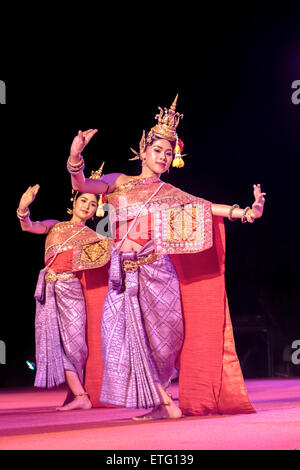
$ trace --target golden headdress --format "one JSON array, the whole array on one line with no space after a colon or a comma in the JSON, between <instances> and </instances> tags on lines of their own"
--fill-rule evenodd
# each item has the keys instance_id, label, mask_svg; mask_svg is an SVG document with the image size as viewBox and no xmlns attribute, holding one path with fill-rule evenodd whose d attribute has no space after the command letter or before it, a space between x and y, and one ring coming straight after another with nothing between
<instances>
[{"instance_id":1,"label":"golden headdress","mask_svg":"<svg viewBox=\"0 0 300 470\"><path fill-rule=\"evenodd\" d=\"M183 143L178 137L176 130L180 120L183 118L183 114L176 112L177 101L178 99L178 94L177 94L170 108L170 109L158 107L160 111L155 117L158 122L155 126L151 128L147 136L144 129L142 136L139 146L139 153L132 149L136 156L129 160L135 160L140 158L141 153L143 153L154 137L158 138L165 139L171 142L176 142L174 152L174 157L172 165L176 167L180 167L184 166L184 161L183 163L181 152L183 148Z\"/></svg>"},{"instance_id":2,"label":"golden headdress","mask_svg":"<svg viewBox=\"0 0 300 470\"><path fill-rule=\"evenodd\" d=\"M103 201L103 196L101 193L99 196L98 205L96 213L96 217L102 217L104 216ZM98 171L92 171L90 178L91 179L98 179L102 176L103 168L105 163L104 161Z\"/></svg>"},{"instance_id":3,"label":"golden headdress","mask_svg":"<svg viewBox=\"0 0 300 470\"><path fill-rule=\"evenodd\" d=\"M102 217L104 216L103 203L103 196L101 193L99 196L98 205L96 213L96 217ZM101 166L98 170L94 171L92 171L90 176L89 179L99 179L102 175L105 162L103 162ZM73 189L72 190L72 198L70 199L72 202L77 199L78 192ZM73 210L71 209L67 209L67 213L69 214L73 214Z\"/></svg>"}]
</instances>

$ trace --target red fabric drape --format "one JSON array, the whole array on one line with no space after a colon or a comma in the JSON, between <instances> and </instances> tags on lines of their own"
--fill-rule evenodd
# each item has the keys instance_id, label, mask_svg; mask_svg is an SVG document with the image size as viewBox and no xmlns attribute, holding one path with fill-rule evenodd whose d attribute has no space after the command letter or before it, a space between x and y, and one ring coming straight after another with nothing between
<instances>
[{"instance_id":1,"label":"red fabric drape","mask_svg":"<svg viewBox=\"0 0 300 470\"><path fill-rule=\"evenodd\" d=\"M255 412L250 402L236 353L225 287L224 271L225 261L225 235L223 217L213 217L214 239L213 248L197 254L171 255L180 283L185 329L185 340L178 363L180 368L179 379L179 405L185 415L193 415L250 413ZM89 350L89 355L86 367L85 386L94 407L106 406L99 403L103 367L101 354L100 333L102 308L108 285L108 264L101 268L89 270L79 274L86 301L87 313L87 339Z\"/></svg>"},{"instance_id":2,"label":"red fabric drape","mask_svg":"<svg viewBox=\"0 0 300 470\"><path fill-rule=\"evenodd\" d=\"M250 413L255 411L249 401L240 366L236 353L225 287L224 271L225 259L225 235L223 218L219 217L213 217L214 243L212 248L198 254L176 255L171 256L180 281L181 294L185 328L185 336L184 343L179 360L179 405L184 414L191 415Z\"/></svg>"},{"instance_id":3,"label":"red fabric drape","mask_svg":"<svg viewBox=\"0 0 300 470\"><path fill-rule=\"evenodd\" d=\"M108 271L109 263L103 267L84 271L78 274L82 287L86 302L87 324L87 341L89 352L85 372L85 388L90 397L93 407L108 407L105 405L101 405L99 401L103 368L100 337L101 331L101 318L104 301L108 286Z\"/></svg>"}]
</instances>

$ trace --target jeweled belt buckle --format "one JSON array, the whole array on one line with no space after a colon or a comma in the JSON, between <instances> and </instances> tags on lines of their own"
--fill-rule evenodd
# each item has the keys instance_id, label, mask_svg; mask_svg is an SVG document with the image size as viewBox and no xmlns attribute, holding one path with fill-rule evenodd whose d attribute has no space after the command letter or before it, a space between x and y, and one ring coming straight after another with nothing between
<instances>
[{"instance_id":1,"label":"jeweled belt buckle","mask_svg":"<svg viewBox=\"0 0 300 470\"><path fill-rule=\"evenodd\" d=\"M141 258L137 260L124 260L123 263L123 270L126 272L133 272L137 271L138 267L144 265L152 263L156 261L158 257L159 256L155 253L150 253L149 255Z\"/></svg>"},{"instance_id":2,"label":"jeweled belt buckle","mask_svg":"<svg viewBox=\"0 0 300 470\"><path fill-rule=\"evenodd\" d=\"M45 276L45 280L47 283L51 283L56 282L57 279L55 274L50 272L47 272Z\"/></svg>"},{"instance_id":3,"label":"jeweled belt buckle","mask_svg":"<svg viewBox=\"0 0 300 470\"><path fill-rule=\"evenodd\" d=\"M77 276L73 273L57 273L49 271L48 271L45 276L45 281L48 283L53 283L59 280L68 280L72 278L74 278Z\"/></svg>"},{"instance_id":4,"label":"jeweled belt buckle","mask_svg":"<svg viewBox=\"0 0 300 470\"><path fill-rule=\"evenodd\" d=\"M139 265L151 264L157 260L158 256L156 253L150 253L149 255L139 259L138 262Z\"/></svg>"},{"instance_id":5,"label":"jeweled belt buckle","mask_svg":"<svg viewBox=\"0 0 300 470\"><path fill-rule=\"evenodd\" d=\"M138 269L138 265L139 266L137 261L129 260L124 260L123 263L123 268L125 272L134 272Z\"/></svg>"}]
</instances>

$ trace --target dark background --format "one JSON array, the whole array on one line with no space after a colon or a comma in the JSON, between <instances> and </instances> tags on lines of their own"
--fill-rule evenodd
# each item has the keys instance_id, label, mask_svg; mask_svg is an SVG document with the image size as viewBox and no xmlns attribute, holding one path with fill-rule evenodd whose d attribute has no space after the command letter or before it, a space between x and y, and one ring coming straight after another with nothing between
<instances>
[{"instance_id":1,"label":"dark background","mask_svg":"<svg viewBox=\"0 0 300 470\"><path fill-rule=\"evenodd\" d=\"M300 106L292 103L292 82L300 79L300 6L287 2L273 2L270 6L250 4L204 7L172 4L167 12L153 11L152 6L140 17L132 18L129 8L94 18L90 11L86 31L69 24L64 40L58 40L58 31L63 34L64 25L58 20L43 31L41 24L32 38L26 35L3 61L0 79L5 81L7 89L7 105L1 107L2 201L2 296L0 339L6 343L7 364L0 366L0 387L32 385L35 374L26 367L25 360L34 361L34 291L38 273L43 266L44 236L21 232L15 213L20 197L29 185L40 184L40 192L31 207L31 220L51 218L66 220L71 188L66 163L72 139L80 129L98 128L99 132L83 153L86 161L86 174L95 169L105 160L105 173L117 171L138 175L138 163L128 161L132 156L129 147L137 148L143 130L153 127L157 106L169 107L177 92L179 97L177 110L185 115L177 130L185 144L186 162L184 169L173 169L163 179L191 193L217 203L252 205L252 184L259 183L267 194L264 217L253 224L226 223L227 235L226 281L232 318L235 326L258 326L261 331L236 334L237 349L245 377L267 377L267 331L272 333L272 353L275 376L299 375L299 366L292 366L283 351L300 337L299 266L299 164Z\"/></svg>"}]
</instances>

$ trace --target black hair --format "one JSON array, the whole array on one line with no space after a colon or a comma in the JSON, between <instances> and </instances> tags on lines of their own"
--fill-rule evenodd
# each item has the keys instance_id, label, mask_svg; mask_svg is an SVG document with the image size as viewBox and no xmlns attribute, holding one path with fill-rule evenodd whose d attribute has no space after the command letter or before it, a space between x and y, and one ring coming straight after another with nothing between
<instances>
[{"instance_id":1,"label":"black hair","mask_svg":"<svg viewBox=\"0 0 300 470\"><path fill-rule=\"evenodd\" d=\"M75 202L78 198L79 197L84 194L92 194L96 197L97 203L99 200L100 196L99 194L89 193L87 191L85 192L77 192L74 198L74 200Z\"/></svg>"},{"instance_id":2,"label":"black hair","mask_svg":"<svg viewBox=\"0 0 300 470\"><path fill-rule=\"evenodd\" d=\"M150 143L147 142L147 140L149 133L147 133L146 138L146 146L148 146L152 145L155 141L163 139L163 137L156 135L152 136L151 139ZM172 141L168 139L164 139L165 140L167 140L171 145L174 152L176 141Z\"/></svg>"}]
</instances>

